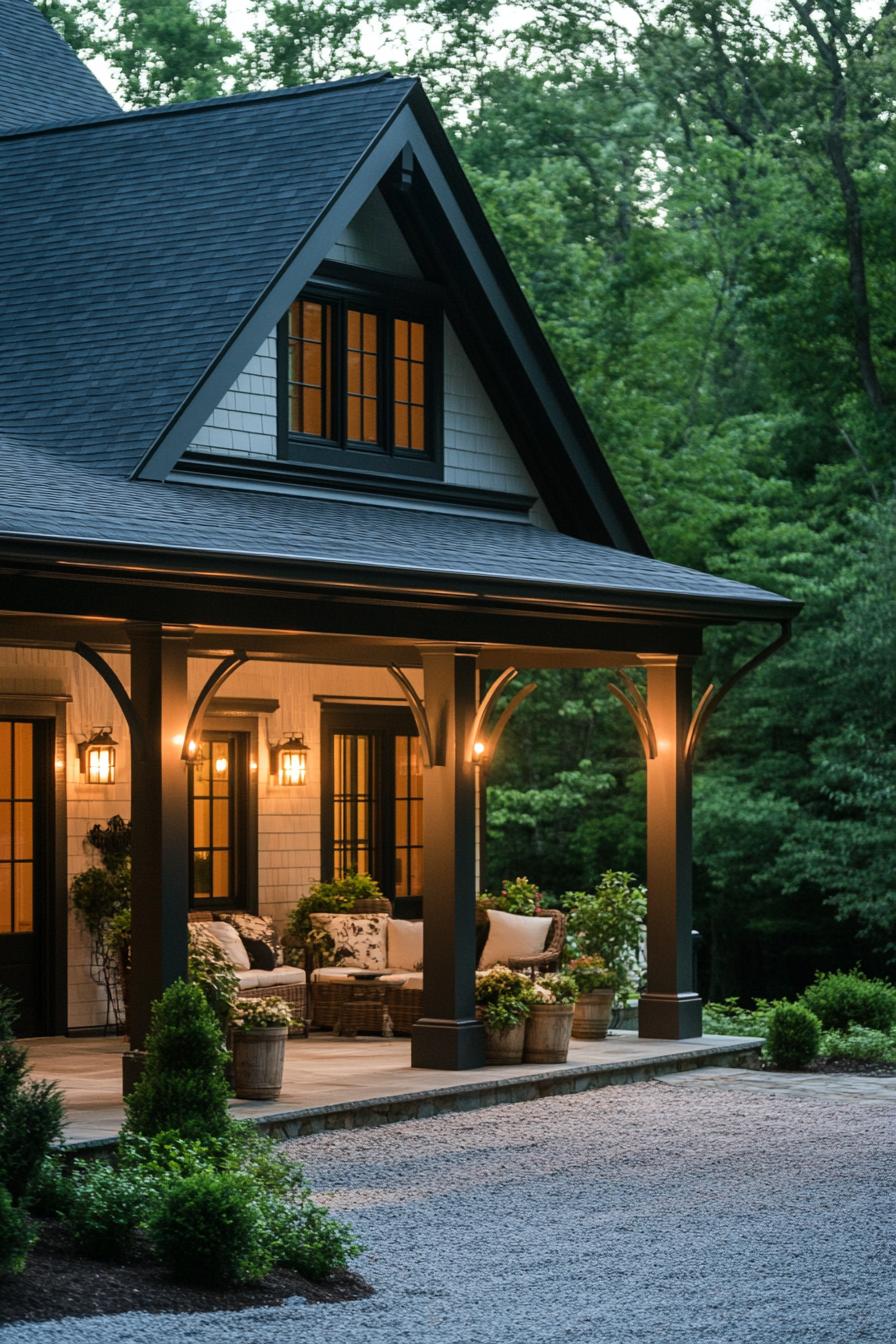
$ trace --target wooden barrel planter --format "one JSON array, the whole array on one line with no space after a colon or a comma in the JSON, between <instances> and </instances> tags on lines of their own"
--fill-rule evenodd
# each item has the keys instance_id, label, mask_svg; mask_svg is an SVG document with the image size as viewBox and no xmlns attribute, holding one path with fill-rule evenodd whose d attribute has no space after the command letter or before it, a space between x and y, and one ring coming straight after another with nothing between
<instances>
[{"instance_id":1,"label":"wooden barrel planter","mask_svg":"<svg viewBox=\"0 0 896 1344\"><path fill-rule=\"evenodd\" d=\"M610 1022L613 1000L613 989L597 989L590 992L580 995L575 1005L572 1029L572 1038L591 1040L606 1038Z\"/></svg>"},{"instance_id":2,"label":"wooden barrel planter","mask_svg":"<svg viewBox=\"0 0 896 1344\"><path fill-rule=\"evenodd\" d=\"M526 1030L526 1021L522 1020L515 1026L501 1030L493 1029L484 1024L486 1053L486 1064L518 1064L522 1062Z\"/></svg>"},{"instance_id":3,"label":"wooden barrel planter","mask_svg":"<svg viewBox=\"0 0 896 1344\"><path fill-rule=\"evenodd\" d=\"M527 1063L564 1063L567 1058L573 1019L573 1005L541 1003L533 1006L526 1025L523 1061Z\"/></svg>"},{"instance_id":4,"label":"wooden barrel planter","mask_svg":"<svg viewBox=\"0 0 896 1344\"><path fill-rule=\"evenodd\" d=\"M244 1030L235 1030L232 1034L233 1083L235 1095L239 1098L258 1100L274 1100L279 1096L282 1086L284 1058L288 1029L285 1025Z\"/></svg>"}]
</instances>

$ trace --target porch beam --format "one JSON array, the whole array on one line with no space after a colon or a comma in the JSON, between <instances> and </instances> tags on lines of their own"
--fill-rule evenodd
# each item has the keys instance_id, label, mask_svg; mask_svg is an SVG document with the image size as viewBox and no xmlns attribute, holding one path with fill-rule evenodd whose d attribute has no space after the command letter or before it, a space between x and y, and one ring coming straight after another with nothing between
<instances>
[{"instance_id":1,"label":"porch beam","mask_svg":"<svg viewBox=\"0 0 896 1344\"><path fill-rule=\"evenodd\" d=\"M458 1070L480 1067L485 1059L483 1029L475 1017L476 913L476 833L475 766L465 760L465 747L476 710L478 686L477 652L449 647L436 650L422 649L423 700L433 735L441 749L435 756L444 762L423 771L424 899L424 970L423 1017L412 1028L412 1066Z\"/></svg>"},{"instance_id":2,"label":"porch beam","mask_svg":"<svg viewBox=\"0 0 896 1344\"><path fill-rule=\"evenodd\" d=\"M137 623L128 627L131 653L131 700L144 729L144 759L132 777L132 935L128 1011L131 1050L144 1048L152 1003L172 982L187 975L188 863L188 768L181 758L182 739L190 708L187 681L188 652L194 632L192 627Z\"/></svg>"},{"instance_id":3,"label":"porch beam","mask_svg":"<svg viewBox=\"0 0 896 1344\"><path fill-rule=\"evenodd\" d=\"M692 931L692 800L691 771L684 752L692 713L692 657L663 658L646 655L639 660L647 668L647 707L656 739L656 755L647 759L647 987L639 1002L639 1035L646 1038L685 1039L702 1035L702 1007L693 982Z\"/></svg>"}]
</instances>

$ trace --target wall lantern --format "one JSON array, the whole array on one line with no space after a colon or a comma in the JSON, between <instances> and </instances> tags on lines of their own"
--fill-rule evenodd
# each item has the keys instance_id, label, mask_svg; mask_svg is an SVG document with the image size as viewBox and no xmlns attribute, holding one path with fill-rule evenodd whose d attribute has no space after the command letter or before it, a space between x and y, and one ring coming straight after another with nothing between
<instances>
[{"instance_id":1,"label":"wall lantern","mask_svg":"<svg viewBox=\"0 0 896 1344\"><path fill-rule=\"evenodd\" d=\"M301 733L290 732L285 739L270 748L271 758L271 773L276 775L280 784L287 785L302 785L306 784L308 749Z\"/></svg>"},{"instance_id":2,"label":"wall lantern","mask_svg":"<svg viewBox=\"0 0 896 1344\"><path fill-rule=\"evenodd\" d=\"M93 784L111 784L115 783L116 752L117 742L111 737L111 725L97 728L89 738L78 747L82 775L86 776L87 782Z\"/></svg>"}]
</instances>

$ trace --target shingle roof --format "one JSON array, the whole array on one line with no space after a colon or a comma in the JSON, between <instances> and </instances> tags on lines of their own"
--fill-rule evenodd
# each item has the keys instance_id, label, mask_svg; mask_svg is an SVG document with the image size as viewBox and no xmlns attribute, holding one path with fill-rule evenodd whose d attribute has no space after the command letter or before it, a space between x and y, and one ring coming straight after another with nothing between
<instances>
[{"instance_id":1,"label":"shingle roof","mask_svg":"<svg viewBox=\"0 0 896 1344\"><path fill-rule=\"evenodd\" d=\"M0 0L0 133L39 125L111 115L119 111L118 104L29 0Z\"/></svg>"},{"instance_id":2,"label":"shingle roof","mask_svg":"<svg viewBox=\"0 0 896 1344\"><path fill-rule=\"evenodd\" d=\"M275 94L242 97L123 115L106 122L0 138L0 174L4 183L4 207L0 216L0 261L4 298L0 311L0 401L3 429L41 448L121 473L134 467L358 161L404 102L415 81L378 76Z\"/></svg>"},{"instance_id":3,"label":"shingle roof","mask_svg":"<svg viewBox=\"0 0 896 1344\"><path fill-rule=\"evenodd\" d=\"M192 554L198 562L259 559L295 565L297 574L350 567L354 574L392 572L396 580L412 583L415 575L443 575L453 581L481 581L498 590L519 585L568 590L571 598L624 608L651 596L655 607L686 605L696 611L761 610L763 619L793 615L794 604L764 590L521 523L373 504L187 484L110 478L87 466L62 464L56 458L0 437L0 550L3 537L78 541L99 546L127 548L128 559L140 548ZM27 495L20 490L23 478L27 480Z\"/></svg>"}]
</instances>

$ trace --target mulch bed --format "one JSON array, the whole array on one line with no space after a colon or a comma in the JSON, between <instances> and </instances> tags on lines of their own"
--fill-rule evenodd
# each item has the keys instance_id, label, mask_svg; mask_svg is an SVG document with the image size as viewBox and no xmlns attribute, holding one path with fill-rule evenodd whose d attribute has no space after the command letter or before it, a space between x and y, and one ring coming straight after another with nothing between
<instances>
[{"instance_id":1,"label":"mulch bed","mask_svg":"<svg viewBox=\"0 0 896 1344\"><path fill-rule=\"evenodd\" d=\"M313 1302L330 1303L368 1297L374 1291L362 1278L346 1271L332 1276L325 1283L313 1283L297 1273L275 1269L261 1285L240 1288L214 1289L176 1283L164 1269L149 1260L136 1256L124 1265L87 1259L73 1251L61 1225L49 1220L39 1220L40 1238L30 1253L26 1270L20 1275L0 1281L0 1324L46 1321L69 1317L113 1315L131 1311L191 1313L241 1310L253 1307L281 1305L288 1297L299 1296Z\"/></svg>"},{"instance_id":2,"label":"mulch bed","mask_svg":"<svg viewBox=\"0 0 896 1344\"><path fill-rule=\"evenodd\" d=\"M816 1060L810 1067L811 1072L827 1074L857 1074L873 1077L896 1077L896 1065L892 1064L854 1060Z\"/></svg>"}]
</instances>

